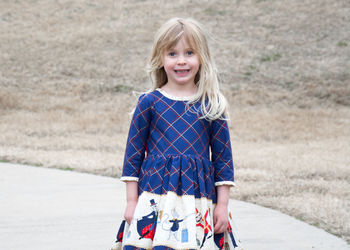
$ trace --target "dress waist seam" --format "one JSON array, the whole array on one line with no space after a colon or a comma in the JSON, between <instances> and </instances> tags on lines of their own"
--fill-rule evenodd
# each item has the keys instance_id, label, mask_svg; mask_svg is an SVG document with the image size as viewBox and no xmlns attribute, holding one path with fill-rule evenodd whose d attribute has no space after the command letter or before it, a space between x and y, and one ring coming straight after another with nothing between
<instances>
[{"instance_id":1,"label":"dress waist seam","mask_svg":"<svg viewBox=\"0 0 350 250\"><path fill-rule=\"evenodd\" d=\"M145 159L152 158L150 159L163 158L176 158L180 157L187 158L197 158L203 160L208 160L210 159L206 156L201 155L197 154L147 154L145 158Z\"/></svg>"}]
</instances>

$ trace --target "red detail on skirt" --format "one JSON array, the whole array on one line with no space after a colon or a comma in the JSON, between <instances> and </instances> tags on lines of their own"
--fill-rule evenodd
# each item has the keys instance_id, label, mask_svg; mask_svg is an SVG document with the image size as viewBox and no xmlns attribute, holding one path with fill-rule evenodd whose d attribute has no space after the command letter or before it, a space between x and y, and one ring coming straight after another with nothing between
<instances>
[{"instance_id":1,"label":"red detail on skirt","mask_svg":"<svg viewBox=\"0 0 350 250\"><path fill-rule=\"evenodd\" d=\"M118 235L118 239L121 243L123 239L123 232L122 232Z\"/></svg>"},{"instance_id":2,"label":"red detail on skirt","mask_svg":"<svg viewBox=\"0 0 350 250\"><path fill-rule=\"evenodd\" d=\"M220 249L222 249L224 245L224 236L220 239L219 243Z\"/></svg>"},{"instance_id":3,"label":"red detail on skirt","mask_svg":"<svg viewBox=\"0 0 350 250\"><path fill-rule=\"evenodd\" d=\"M149 230L152 226L152 224L147 226L143 229L142 228L142 232L143 238L148 238L152 240L153 240L155 231L154 227L153 229L149 231Z\"/></svg>"}]
</instances>

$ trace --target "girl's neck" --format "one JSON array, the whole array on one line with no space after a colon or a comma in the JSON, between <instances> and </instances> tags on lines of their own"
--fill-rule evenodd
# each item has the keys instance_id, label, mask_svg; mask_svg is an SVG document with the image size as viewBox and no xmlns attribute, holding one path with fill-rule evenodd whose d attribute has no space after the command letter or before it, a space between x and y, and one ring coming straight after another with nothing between
<instances>
[{"instance_id":1,"label":"girl's neck","mask_svg":"<svg viewBox=\"0 0 350 250\"><path fill-rule=\"evenodd\" d=\"M178 97L186 97L195 95L197 92L198 88L195 84L191 85L182 85L180 86L168 83L167 83L160 88L161 89L170 95Z\"/></svg>"}]
</instances>

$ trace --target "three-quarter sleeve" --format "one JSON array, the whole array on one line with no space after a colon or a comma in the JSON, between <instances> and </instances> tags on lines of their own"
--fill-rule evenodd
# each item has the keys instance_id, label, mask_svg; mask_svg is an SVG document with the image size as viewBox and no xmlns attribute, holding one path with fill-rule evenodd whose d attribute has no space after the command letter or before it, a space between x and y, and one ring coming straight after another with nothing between
<instances>
[{"instance_id":1,"label":"three-quarter sleeve","mask_svg":"<svg viewBox=\"0 0 350 250\"><path fill-rule=\"evenodd\" d=\"M211 122L210 144L211 148L211 160L213 164L214 168L214 176L215 186L226 185L235 186L234 179L233 159L229 131L228 124L226 120L217 119Z\"/></svg>"},{"instance_id":2,"label":"three-quarter sleeve","mask_svg":"<svg viewBox=\"0 0 350 250\"><path fill-rule=\"evenodd\" d=\"M149 135L149 129L152 115L151 111L152 109L152 105L146 93L139 97L131 122L127 140L125 153L123 166L123 170L121 180L124 181L138 181L140 168L144 159L147 144L147 140Z\"/></svg>"}]
</instances>

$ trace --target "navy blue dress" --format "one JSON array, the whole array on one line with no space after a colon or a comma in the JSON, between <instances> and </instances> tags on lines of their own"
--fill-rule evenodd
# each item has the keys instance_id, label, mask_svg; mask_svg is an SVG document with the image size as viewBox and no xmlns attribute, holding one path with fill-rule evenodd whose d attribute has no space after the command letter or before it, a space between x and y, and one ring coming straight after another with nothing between
<instances>
[{"instance_id":1,"label":"navy blue dress","mask_svg":"<svg viewBox=\"0 0 350 250\"><path fill-rule=\"evenodd\" d=\"M123 249L222 249L224 242L222 237L222 246L218 248L218 238L214 239L212 212L216 203L216 185L234 185L234 170L228 125L226 120L220 119L209 121L205 119L200 119L201 115L199 102L187 105L188 101L181 98L172 97L160 89L140 95L132 120L128 136L121 181L138 181L138 188L139 198L132 223L124 229L124 236ZM151 213L153 220L145 219Z\"/></svg>"}]
</instances>

